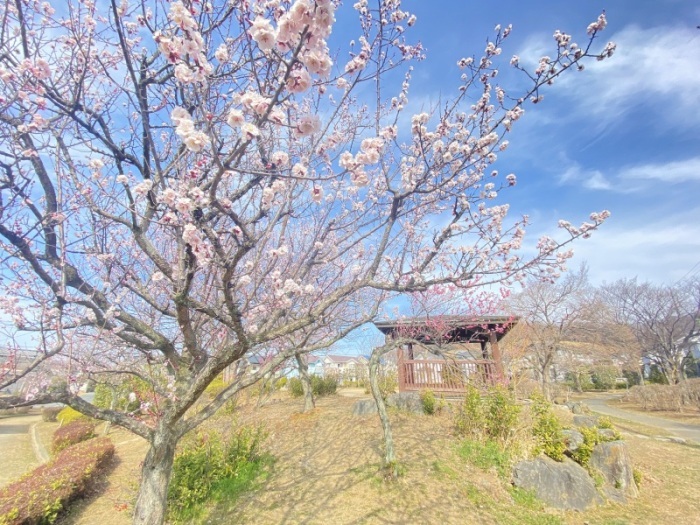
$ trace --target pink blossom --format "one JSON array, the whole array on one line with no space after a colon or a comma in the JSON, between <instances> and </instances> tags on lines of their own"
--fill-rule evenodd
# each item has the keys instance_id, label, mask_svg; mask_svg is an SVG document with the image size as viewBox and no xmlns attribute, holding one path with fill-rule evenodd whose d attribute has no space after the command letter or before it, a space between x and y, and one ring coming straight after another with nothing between
<instances>
[{"instance_id":1,"label":"pink blossom","mask_svg":"<svg viewBox=\"0 0 700 525\"><path fill-rule=\"evenodd\" d=\"M190 133L185 137L183 141L188 149L193 152L201 152L204 148L210 144L210 140L208 136L203 132L199 131L194 132Z\"/></svg>"},{"instance_id":2,"label":"pink blossom","mask_svg":"<svg viewBox=\"0 0 700 525\"><path fill-rule=\"evenodd\" d=\"M136 195L145 196L151 189L153 185L152 181L147 179L135 186L134 185L133 191Z\"/></svg>"},{"instance_id":3,"label":"pink blossom","mask_svg":"<svg viewBox=\"0 0 700 525\"><path fill-rule=\"evenodd\" d=\"M256 41L259 47L263 51L268 51L272 49L277 38L276 33L270 21L259 15L254 21L249 32L254 41Z\"/></svg>"},{"instance_id":4,"label":"pink blossom","mask_svg":"<svg viewBox=\"0 0 700 525\"><path fill-rule=\"evenodd\" d=\"M224 63L228 62L229 58L230 58L227 46L226 45L226 44L221 43L215 52L215 57L220 63Z\"/></svg>"},{"instance_id":5,"label":"pink blossom","mask_svg":"<svg viewBox=\"0 0 700 525\"><path fill-rule=\"evenodd\" d=\"M596 21L590 24L587 29L587 33L590 35L596 32L603 30L607 26L607 22L605 12L603 12Z\"/></svg>"},{"instance_id":6,"label":"pink blossom","mask_svg":"<svg viewBox=\"0 0 700 525\"><path fill-rule=\"evenodd\" d=\"M249 141L256 137L260 136L260 130L254 124L250 123L246 123L241 126L241 131L245 140Z\"/></svg>"},{"instance_id":7,"label":"pink blossom","mask_svg":"<svg viewBox=\"0 0 700 525\"><path fill-rule=\"evenodd\" d=\"M176 201L177 197L177 193L171 188L166 188L158 197L158 201L163 203L170 207L173 207Z\"/></svg>"},{"instance_id":8,"label":"pink blossom","mask_svg":"<svg viewBox=\"0 0 700 525\"><path fill-rule=\"evenodd\" d=\"M245 119L243 113L238 109L234 108L229 111L227 118L227 123L232 127L241 127L245 123Z\"/></svg>"},{"instance_id":9,"label":"pink blossom","mask_svg":"<svg viewBox=\"0 0 700 525\"><path fill-rule=\"evenodd\" d=\"M308 136L320 131L321 127L321 122L317 115L305 115L300 118L296 123L294 128L294 132L297 137L303 137Z\"/></svg>"},{"instance_id":10,"label":"pink blossom","mask_svg":"<svg viewBox=\"0 0 700 525\"><path fill-rule=\"evenodd\" d=\"M308 171L307 167L300 163L296 163L292 168L291 172L293 176L298 178L302 178L306 176Z\"/></svg>"},{"instance_id":11,"label":"pink blossom","mask_svg":"<svg viewBox=\"0 0 700 525\"><path fill-rule=\"evenodd\" d=\"M308 71L304 68L297 68L290 73L286 83L287 90L293 93L301 93L307 90L311 87L312 81Z\"/></svg>"},{"instance_id":12,"label":"pink blossom","mask_svg":"<svg viewBox=\"0 0 700 525\"><path fill-rule=\"evenodd\" d=\"M319 186L314 186L311 191L311 197L313 201L314 202L318 204L322 202L324 191L323 193L323 188Z\"/></svg>"},{"instance_id":13,"label":"pink blossom","mask_svg":"<svg viewBox=\"0 0 700 525\"><path fill-rule=\"evenodd\" d=\"M271 156L271 162L279 168L286 167L289 162L289 156L286 152L280 151L275 151Z\"/></svg>"}]
</instances>

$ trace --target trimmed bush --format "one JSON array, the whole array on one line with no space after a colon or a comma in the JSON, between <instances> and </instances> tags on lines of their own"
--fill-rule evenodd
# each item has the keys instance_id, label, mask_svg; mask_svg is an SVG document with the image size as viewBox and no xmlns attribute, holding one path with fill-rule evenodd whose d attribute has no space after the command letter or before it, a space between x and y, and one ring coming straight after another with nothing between
<instances>
[{"instance_id":1,"label":"trimmed bush","mask_svg":"<svg viewBox=\"0 0 700 525\"><path fill-rule=\"evenodd\" d=\"M56 520L58 515L70 501L85 494L90 486L90 482L95 476L103 471L114 452L114 446L108 438L103 437L68 447L48 463L44 464L15 482L0 489L0 525L10 525L52 523Z\"/></svg>"},{"instance_id":2,"label":"trimmed bush","mask_svg":"<svg viewBox=\"0 0 700 525\"><path fill-rule=\"evenodd\" d=\"M60 425L65 425L73 421L80 419L88 419L88 417L70 407L64 407L57 415L57 420L62 424Z\"/></svg>"},{"instance_id":3,"label":"trimmed bush","mask_svg":"<svg viewBox=\"0 0 700 525\"><path fill-rule=\"evenodd\" d=\"M56 454L70 446L87 440L95 436L95 423L83 418L74 420L56 430L54 433L52 441L52 453Z\"/></svg>"},{"instance_id":4,"label":"trimmed bush","mask_svg":"<svg viewBox=\"0 0 700 525\"><path fill-rule=\"evenodd\" d=\"M62 407L46 407L41 410L42 421L47 422L56 422L58 414L62 411Z\"/></svg>"}]
</instances>

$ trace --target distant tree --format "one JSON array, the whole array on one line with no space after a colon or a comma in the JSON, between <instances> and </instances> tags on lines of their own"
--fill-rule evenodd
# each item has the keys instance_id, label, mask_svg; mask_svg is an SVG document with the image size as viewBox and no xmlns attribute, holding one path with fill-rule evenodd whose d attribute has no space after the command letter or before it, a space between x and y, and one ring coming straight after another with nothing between
<instances>
[{"instance_id":1,"label":"distant tree","mask_svg":"<svg viewBox=\"0 0 700 525\"><path fill-rule=\"evenodd\" d=\"M530 345L527 350L526 356L539 381L545 398L550 400L552 393L551 389L552 371L557 362L562 342L574 338L575 333L580 332L590 318L589 286L587 268L583 266L576 271L566 274L557 281L550 282L533 279L526 283L524 290L512 297L511 304L512 310L521 317L520 324L525 324Z\"/></svg>"},{"instance_id":2,"label":"distant tree","mask_svg":"<svg viewBox=\"0 0 700 525\"><path fill-rule=\"evenodd\" d=\"M649 364L655 366L669 384L676 384L685 378L685 367L692 359L691 351L700 336L700 279L685 280L671 285L657 285L647 282L639 283L635 278L621 280L602 286L602 294L615 314L619 322L631 327L643 355Z\"/></svg>"}]
</instances>

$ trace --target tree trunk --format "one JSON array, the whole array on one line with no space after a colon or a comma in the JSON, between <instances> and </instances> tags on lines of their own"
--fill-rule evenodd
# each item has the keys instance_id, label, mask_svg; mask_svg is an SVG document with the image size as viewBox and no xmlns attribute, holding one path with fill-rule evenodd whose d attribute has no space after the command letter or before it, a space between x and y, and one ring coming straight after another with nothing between
<instances>
[{"instance_id":1,"label":"tree trunk","mask_svg":"<svg viewBox=\"0 0 700 525\"><path fill-rule=\"evenodd\" d=\"M378 372L379 358L385 352L378 352L375 350L370 359L369 365L370 387L377 406L379 417L383 428L385 449L384 462L383 467L390 471L390 476L397 477L397 470L395 452L392 432L385 402L378 384Z\"/></svg>"},{"instance_id":2,"label":"tree trunk","mask_svg":"<svg viewBox=\"0 0 700 525\"><path fill-rule=\"evenodd\" d=\"M551 384L550 369L549 362L542 365L542 369L539 371L542 390L543 396L546 401L551 402L552 398L551 388Z\"/></svg>"},{"instance_id":3,"label":"tree trunk","mask_svg":"<svg viewBox=\"0 0 700 525\"><path fill-rule=\"evenodd\" d=\"M151 444L142 467L142 477L134 510L133 525L160 525L164 523L167 507L167 494L173 466L176 446L179 439L172 430L161 427L156 430L151 440Z\"/></svg>"},{"instance_id":4,"label":"tree trunk","mask_svg":"<svg viewBox=\"0 0 700 525\"><path fill-rule=\"evenodd\" d=\"M313 391L309 375L308 374L308 366L301 354L297 353L295 356L299 372L299 377L301 382L304 395L304 405L303 412L307 412L315 408L315 401L313 395Z\"/></svg>"}]
</instances>

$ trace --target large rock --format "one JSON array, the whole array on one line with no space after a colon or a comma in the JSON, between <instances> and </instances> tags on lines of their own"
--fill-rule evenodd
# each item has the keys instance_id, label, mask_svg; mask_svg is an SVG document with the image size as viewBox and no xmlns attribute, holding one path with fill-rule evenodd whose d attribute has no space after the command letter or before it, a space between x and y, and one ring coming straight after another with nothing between
<instances>
[{"instance_id":1,"label":"large rock","mask_svg":"<svg viewBox=\"0 0 700 525\"><path fill-rule=\"evenodd\" d=\"M626 502L627 497L637 497L639 493L633 474L633 467L625 443L621 441L612 441L599 444L595 446L591 455L589 465L601 473L605 482L603 489L606 496L615 501L622 503Z\"/></svg>"},{"instance_id":2,"label":"large rock","mask_svg":"<svg viewBox=\"0 0 700 525\"><path fill-rule=\"evenodd\" d=\"M353 415L362 416L377 413L377 408L376 403L374 399L369 399L365 400L357 400L353 406Z\"/></svg>"},{"instance_id":3,"label":"large rock","mask_svg":"<svg viewBox=\"0 0 700 525\"><path fill-rule=\"evenodd\" d=\"M584 441L584 437L582 433L577 430L573 429L565 429L561 431L567 447L567 452L574 452L583 445Z\"/></svg>"},{"instance_id":4,"label":"large rock","mask_svg":"<svg viewBox=\"0 0 700 525\"><path fill-rule=\"evenodd\" d=\"M534 492L538 498L550 507L567 510L571 509L581 511L602 502L602 498L598 493L592 479L586 470L573 461L567 458L562 462L557 462L545 456L521 462L516 465L513 470L513 485Z\"/></svg>"},{"instance_id":5,"label":"large rock","mask_svg":"<svg viewBox=\"0 0 700 525\"><path fill-rule=\"evenodd\" d=\"M390 407L394 407L398 409L418 414L424 414L423 404L420 397L420 394L416 392L403 392L389 395L387 399L387 405Z\"/></svg>"},{"instance_id":6,"label":"large rock","mask_svg":"<svg viewBox=\"0 0 700 525\"><path fill-rule=\"evenodd\" d=\"M591 415L573 415L573 421L574 425L578 427L586 427L588 428L597 426L598 422L598 417Z\"/></svg>"},{"instance_id":7,"label":"large rock","mask_svg":"<svg viewBox=\"0 0 700 525\"><path fill-rule=\"evenodd\" d=\"M578 415L590 413L590 410L586 404L582 402L570 402L565 404L567 405L573 414L578 414Z\"/></svg>"}]
</instances>

